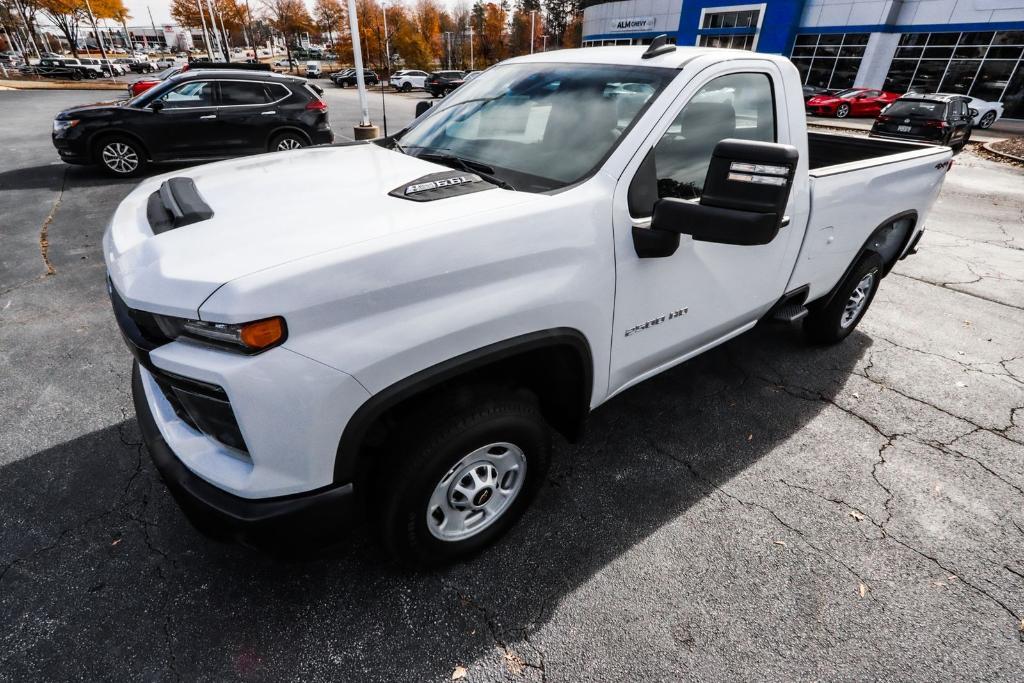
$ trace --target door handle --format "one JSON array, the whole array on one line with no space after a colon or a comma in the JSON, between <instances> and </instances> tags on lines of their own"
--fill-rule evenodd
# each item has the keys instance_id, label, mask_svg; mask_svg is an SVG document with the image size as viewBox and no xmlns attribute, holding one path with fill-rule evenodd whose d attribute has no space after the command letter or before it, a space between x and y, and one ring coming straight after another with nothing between
<instances>
[{"instance_id":1,"label":"door handle","mask_svg":"<svg viewBox=\"0 0 1024 683\"><path fill-rule=\"evenodd\" d=\"M205 120L214 119L217 117L215 113L210 115L205 115L200 117L199 116L200 120Z\"/></svg>"},{"instance_id":2,"label":"door handle","mask_svg":"<svg viewBox=\"0 0 1024 683\"><path fill-rule=\"evenodd\" d=\"M271 111L267 111L261 112L261 115L272 115L276 114L276 111L274 110L269 110Z\"/></svg>"}]
</instances>

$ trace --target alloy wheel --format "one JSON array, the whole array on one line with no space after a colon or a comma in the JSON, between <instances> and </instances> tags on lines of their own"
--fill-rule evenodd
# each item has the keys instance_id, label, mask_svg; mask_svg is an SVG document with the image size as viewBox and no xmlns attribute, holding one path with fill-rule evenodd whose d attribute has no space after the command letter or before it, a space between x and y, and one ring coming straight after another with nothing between
<instances>
[{"instance_id":1,"label":"alloy wheel","mask_svg":"<svg viewBox=\"0 0 1024 683\"><path fill-rule=\"evenodd\" d=\"M512 443L498 442L476 449L459 460L439 481L429 499L426 511L427 526L431 534L440 540L448 542L460 541L476 535L492 525L505 514L524 486L527 462L523 450Z\"/></svg>"},{"instance_id":2,"label":"alloy wheel","mask_svg":"<svg viewBox=\"0 0 1024 683\"><path fill-rule=\"evenodd\" d=\"M852 292L844 308L840 323L843 329L847 328L854 324L863 310L874 285L875 277L875 272L869 272L864 275Z\"/></svg>"},{"instance_id":3,"label":"alloy wheel","mask_svg":"<svg viewBox=\"0 0 1024 683\"><path fill-rule=\"evenodd\" d=\"M995 121L996 117L995 112L990 111L983 116L979 122L979 126L984 129L991 127Z\"/></svg>"},{"instance_id":4,"label":"alloy wheel","mask_svg":"<svg viewBox=\"0 0 1024 683\"><path fill-rule=\"evenodd\" d=\"M837 118L844 118L848 116L849 112L849 105L845 104L841 104L837 109L836 114Z\"/></svg>"},{"instance_id":5,"label":"alloy wheel","mask_svg":"<svg viewBox=\"0 0 1024 683\"><path fill-rule=\"evenodd\" d=\"M295 138L287 137L279 141L276 147L277 151L287 151L301 148L302 146L301 142Z\"/></svg>"},{"instance_id":6,"label":"alloy wheel","mask_svg":"<svg viewBox=\"0 0 1024 683\"><path fill-rule=\"evenodd\" d=\"M120 174L129 174L135 171L139 165L139 157L137 152L128 144L121 142L110 142L104 146L101 152L101 157L104 164L108 168L113 171Z\"/></svg>"}]
</instances>

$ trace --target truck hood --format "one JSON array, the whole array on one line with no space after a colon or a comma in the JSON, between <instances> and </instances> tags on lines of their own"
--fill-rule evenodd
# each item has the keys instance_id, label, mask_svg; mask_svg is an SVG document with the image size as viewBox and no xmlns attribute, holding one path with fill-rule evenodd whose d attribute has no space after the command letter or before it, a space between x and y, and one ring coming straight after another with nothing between
<instances>
[{"instance_id":1,"label":"truck hood","mask_svg":"<svg viewBox=\"0 0 1024 683\"><path fill-rule=\"evenodd\" d=\"M111 282L129 306L167 315L196 318L200 305L220 286L234 279L295 260L401 232L419 230L471 214L504 210L511 206L536 199L539 195L495 188L428 201L413 201L388 194L426 175L448 172L456 176L461 172L369 143L260 155L173 172L144 181L120 204L104 236L104 254ZM210 219L154 234L147 216L147 202L163 181L175 177L189 177L214 214Z\"/></svg>"}]
</instances>

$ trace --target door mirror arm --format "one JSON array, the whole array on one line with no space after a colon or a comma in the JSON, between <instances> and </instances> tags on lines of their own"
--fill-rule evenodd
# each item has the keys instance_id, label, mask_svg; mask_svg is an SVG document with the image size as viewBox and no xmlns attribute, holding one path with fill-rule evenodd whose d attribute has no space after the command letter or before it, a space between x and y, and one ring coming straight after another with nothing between
<instances>
[{"instance_id":1,"label":"door mirror arm","mask_svg":"<svg viewBox=\"0 0 1024 683\"><path fill-rule=\"evenodd\" d=\"M165 108L165 103L161 100L156 100L150 105L150 109L155 113L159 113Z\"/></svg>"}]
</instances>

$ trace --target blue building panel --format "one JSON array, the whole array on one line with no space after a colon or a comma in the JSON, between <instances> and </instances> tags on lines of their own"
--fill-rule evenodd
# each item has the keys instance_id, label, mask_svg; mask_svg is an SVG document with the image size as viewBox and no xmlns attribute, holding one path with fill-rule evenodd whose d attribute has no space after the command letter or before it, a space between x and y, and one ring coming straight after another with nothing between
<instances>
[{"instance_id":1,"label":"blue building panel","mask_svg":"<svg viewBox=\"0 0 1024 683\"><path fill-rule=\"evenodd\" d=\"M700 29L701 16L704 11L728 11L737 7L763 6L761 24L757 46L757 51L766 53L789 54L806 4L806 0L769 0L763 3L724 2L723 0L684 0L683 4L678 32L678 44L695 45L699 35L740 35L751 32L744 29Z\"/></svg>"}]
</instances>

